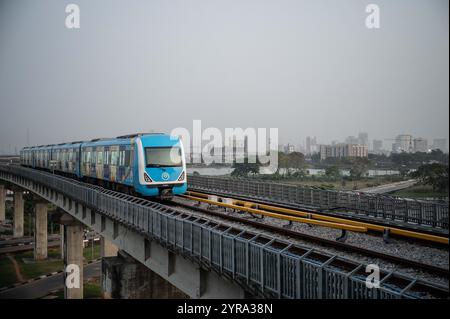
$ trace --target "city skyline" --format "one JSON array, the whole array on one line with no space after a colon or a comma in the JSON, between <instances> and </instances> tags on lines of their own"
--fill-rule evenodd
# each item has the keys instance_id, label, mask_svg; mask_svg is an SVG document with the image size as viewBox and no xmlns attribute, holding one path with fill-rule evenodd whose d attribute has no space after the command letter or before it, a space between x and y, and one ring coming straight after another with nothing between
<instances>
[{"instance_id":1,"label":"city skyline","mask_svg":"<svg viewBox=\"0 0 450 319\"><path fill-rule=\"evenodd\" d=\"M330 143L364 131L373 139L393 138L402 133L429 139L449 138L448 1L377 1L381 11L381 29L371 30L364 25L367 1L348 0L339 5L332 1L252 1L230 5L228 1L219 0L208 3L198 0L186 5L178 1L137 1L133 7L118 1L77 1L81 14L81 29L70 30L65 27L65 4L51 1L0 1L0 115L0 150L5 153L28 144L38 145L113 136L152 130L168 132L177 127L192 129L192 120L201 119L205 127L279 128L279 144L299 143L301 138L312 135L323 143Z\"/></svg>"}]
</instances>

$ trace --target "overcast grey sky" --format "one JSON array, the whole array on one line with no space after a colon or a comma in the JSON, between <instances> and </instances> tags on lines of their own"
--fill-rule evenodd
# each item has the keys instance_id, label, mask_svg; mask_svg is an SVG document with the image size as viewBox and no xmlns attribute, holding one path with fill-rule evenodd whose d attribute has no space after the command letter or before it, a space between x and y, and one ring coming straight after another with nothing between
<instances>
[{"instance_id":1,"label":"overcast grey sky","mask_svg":"<svg viewBox=\"0 0 450 319\"><path fill-rule=\"evenodd\" d=\"M190 0L116 1L0 0L0 153L26 144L28 127L31 145L60 142L141 131L168 131L178 126L192 128L192 119L201 119L204 127L279 127L280 142L298 144L308 135L317 135L319 142L328 142L366 131L370 138L390 138L402 132L428 138L449 137L449 21L447 0L341 0ZM381 28L376 30L365 28L365 6L370 3L377 3L381 10ZM78 4L81 11L81 28L77 30L65 28L65 6L70 3Z\"/></svg>"}]
</instances>

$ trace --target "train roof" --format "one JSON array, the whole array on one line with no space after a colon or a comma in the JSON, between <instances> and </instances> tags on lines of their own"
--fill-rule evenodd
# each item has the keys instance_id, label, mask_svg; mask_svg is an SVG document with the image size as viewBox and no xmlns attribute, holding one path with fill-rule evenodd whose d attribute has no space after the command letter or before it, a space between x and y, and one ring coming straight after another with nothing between
<instances>
[{"instance_id":1,"label":"train roof","mask_svg":"<svg viewBox=\"0 0 450 319\"><path fill-rule=\"evenodd\" d=\"M126 135L124 135L116 137L118 139L122 139L138 137L146 135L165 135L165 133L159 132L152 132L148 133L134 133Z\"/></svg>"},{"instance_id":2,"label":"train roof","mask_svg":"<svg viewBox=\"0 0 450 319\"><path fill-rule=\"evenodd\" d=\"M115 138L95 138L89 141L75 141L66 143L52 144L36 146L28 146L23 148L23 150L28 150L47 149L51 148L56 149L61 149L72 148L81 146L85 147L94 146L99 146L122 145L127 145L131 144L133 138L137 137L141 137L145 139L147 137L153 137L151 136L166 138L170 137L170 135L165 133L159 132L150 132L146 133L142 132L140 133L135 133L124 135L119 136Z\"/></svg>"}]
</instances>

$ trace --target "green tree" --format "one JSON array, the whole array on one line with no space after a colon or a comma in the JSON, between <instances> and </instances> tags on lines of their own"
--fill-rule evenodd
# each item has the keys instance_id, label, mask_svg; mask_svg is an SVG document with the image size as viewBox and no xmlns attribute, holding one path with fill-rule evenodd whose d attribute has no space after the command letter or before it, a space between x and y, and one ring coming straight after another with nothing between
<instances>
[{"instance_id":1,"label":"green tree","mask_svg":"<svg viewBox=\"0 0 450 319\"><path fill-rule=\"evenodd\" d=\"M423 184L432 186L434 191L444 192L448 192L449 188L448 184L449 182L449 166L438 163L428 164L422 165L415 171L411 173L412 177L417 179Z\"/></svg>"},{"instance_id":2,"label":"green tree","mask_svg":"<svg viewBox=\"0 0 450 319\"><path fill-rule=\"evenodd\" d=\"M258 161L255 163L250 163L248 162L248 158L244 158L244 162L240 163L234 162L232 166L234 169L231 174L231 176L238 177L246 177L250 174L255 174L255 175L259 173L260 164Z\"/></svg>"},{"instance_id":3,"label":"green tree","mask_svg":"<svg viewBox=\"0 0 450 319\"><path fill-rule=\"evenodd\" d=\"M329 178L333 179L337 179L341 177L341 172L340 167L332 165L334 166L330 166L325 169L325 175Z\"/></svg>"}]
</instances>

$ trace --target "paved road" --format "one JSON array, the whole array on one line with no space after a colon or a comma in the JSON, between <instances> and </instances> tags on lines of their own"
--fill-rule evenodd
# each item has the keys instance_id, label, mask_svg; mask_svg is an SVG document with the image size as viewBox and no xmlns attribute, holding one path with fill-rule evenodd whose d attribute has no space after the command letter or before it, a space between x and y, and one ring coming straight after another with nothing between
<instances>
[{"instance_id":1,"label":"paved road","mask_svg":"<svg viewBox=\"0 0 450 319\"><path fill-rule=\"evenodd\" d=\"M362 192L371 193L375 194L379 194L388 193L403 189L408 188L412 186L417 183L417 180L413 179L405 181L403 181L394 183L386 184L369 188L360 189L357 191Z\"/></svg>"},{"instance_id":2,"label":"paved road","mask_svg":"<svg viewBox=\"0 0 450 319\"><path fill-rule=\"evenodd\" d=\"M13 253L25 251L34 250L34 244L28 244L22 245L24 244L18 244L20 245L15 245L11 246L3 247L0 248L0 254ZM56 241L49 241L48 244L48 248L55 247L59 247L60 245L60 241L58 240Z\"/></svg>"},{"instance_id":3,"label":"paved road","mask_svg":"<svg viewBox=\"0 0 450 319\"><path fill-rule=\"evenodd\" d=\"M11 245L13 245L23 243L31 243L34 241L34 237L23 237L21 238L16 238L4 239L0 239L0 247ZM59 234L50 235L49 233L48 237L48 241L53 240L59 239Z\"/></svg>"},{"instance_id":4,"label":"paved road","mask_svg":"<svg viewBox=\"0 0 450 319\"><path fill-rule=\"evenodd\" d=\"M58 273L58 274L42 279L37 280L30 283L19 286L15 288L9 289L0 293L0 299L32 299L41 298L45 296L50 292L55 290L59 290L64 288L63 283L63 273ZM84 266L84 280L86 280L93 277L97 277L101 275L101 262L99 261Z\"/></svg>"}]
</instances>

